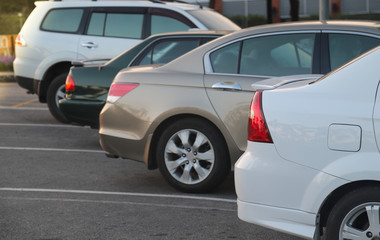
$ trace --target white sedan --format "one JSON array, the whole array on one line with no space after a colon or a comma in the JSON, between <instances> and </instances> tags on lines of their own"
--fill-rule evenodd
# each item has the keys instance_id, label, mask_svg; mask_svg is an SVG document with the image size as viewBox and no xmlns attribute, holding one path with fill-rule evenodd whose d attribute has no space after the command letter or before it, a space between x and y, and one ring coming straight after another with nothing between
<instances>
[{"instance_id":1,"label":"white sedan","mask_svg":"<svg viewBox=\"0 0 380 240\"><path fill-rule=\"evenodd\" d=\"M326 240L347 239L365 239L376 240L380 239L380 68L380 46L316 81L307 81L289 82L280 86L269 87L264 84L252 85L257 91L252 102L249 120L247 149L235 165L235 183L238 200L238 216L242 220L309 239L320 239L322 234Z\"/></svg>"}]
</instances>

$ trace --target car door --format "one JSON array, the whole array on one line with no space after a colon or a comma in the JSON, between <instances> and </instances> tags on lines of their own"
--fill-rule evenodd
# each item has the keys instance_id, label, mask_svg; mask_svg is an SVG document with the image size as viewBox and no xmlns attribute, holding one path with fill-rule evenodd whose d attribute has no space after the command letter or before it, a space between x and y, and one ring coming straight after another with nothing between
<instances>
[{"instance_id":1,"label":"car door","mask_svg":"<svg viewBox=\"0 0 380 240\"><path fill-rule=\"evenodd\" d=\"M208 96L217 114L232 136L239 148L244 151L246 147L248 116L249 105L253 95L253 91L251 87L252 83L275 76L293 75L300 74L313 74L313 62L319 62L319 54L314 54L316 43L320 40L317 36L319 31L308 31L304 32L281 33L256 36L238 40L221 47L209 53L205 57L205 67L206 73L204 77L204 82Z\"/></svg>"},{"instance_id":2,"label":"car door","mask_svg":"<svg viewBox=\"0 0 380 240\"><path fill-rule=\"evenodd\" d=\"M89 59L112 58L141 41L141 40L147 36L145 32L144 26L146 19L147 8L137 7L133 8L95 8L90 11L88 19L88 23L84 34L80 39L78 49L79 59Z\"/></svg>"}]
</instances>

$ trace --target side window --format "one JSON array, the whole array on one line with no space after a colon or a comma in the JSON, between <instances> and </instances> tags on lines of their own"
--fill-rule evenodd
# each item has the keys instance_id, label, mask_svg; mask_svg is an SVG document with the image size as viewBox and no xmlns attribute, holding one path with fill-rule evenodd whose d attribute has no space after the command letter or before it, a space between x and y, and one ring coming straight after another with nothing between
<instances>
[{"instance_id":1,"label":"side window","mask_svg":"<svg viewBox=\"0 0 380 240\"><path fill-rule=\"evenodd\" d=\"M103 36L110 37L116 37L127 38L142 39L142 33L144 14L128 13L98 13L94 12L96 13L92 13L87 31L88 36L89 35Z\"/></svg>"},{"instance_id":2,"label":"side window","mask_svg":"<svg viewBox=\"0 0 380 240\"><path fill-rule=\"evenodd\" d=\"M375 38L366 36L349 34L333 33L329 33L329 46L330 62L331 70L335 69L356 57L369 50L379 45L380 43L380 39Z\"/></svg>"},{"instance_id":3,"label":"side window","mask_svg":"<svg viewBox=\"0 0 380 240\"><path fill-rule=\"evenodd\" d=\"M239 74L252 75L279 76L301 74L312 74L312 64L315 34L285 34L282 35L259 37L246 40L243 42Z\"/></svg>"},{"instance_id":4,"label":"side window","mask_svg":"<svg viewBox=\"0 0 380 240\"><path fill-rule=\"evenodd\" d=\"M238 66L239 58L240 46L241 42L237 42L229 45L225 47L221 48L210 54L210 60L212 68L215 73L223 73L234 74L238 73Z\"/></svg>"},{"instance_id":5,"label":"side window","mask_svg":"<svg viewBox=\"0 0 380 240\"><path fill-rule=\"evenodd\" d=\"M200 45L200 39L178 39L174 40L172 39L170 40L164 40L159 42L155 44L146 51L145 50L143 54L138 61L132 64L133 65L161 64L167 63L186 53Z\"/></svg>"},{"instance_id":6,"label":"side window","mask_svg":"<svg viewBox=\"0 0 380 240\"><path fill-rule=\"evenodd\" d=\"M53 31L61 32L74 33L78 32L81 21L84 11L83 9L54 9L49 12L43 21L41 28L42 30Z\"/></svg>"},{"instance_id":7,"label":"side window","mask_svg":"<svg viewBox=\"0 0 380 240\"><path fill-rule=\"evenodd\" d=\"M156 15L152 15L151 26L151 35L156 34L168 32L182 31L186 31L190 29L192 27L176 19L166 16Z\"/></svg>"},{"instance_id":8,"label":"side window","mask_svg":"<svg viewBox=\"0 0 380 240\"><path fill-rule=\"evenodd\" d=\"M104 32L104 27L106 16L106 14L104 13L93 13L91 16L90 22L88 27L87 34L90 35L103 36Z\"/></svg>"}]
</instances>

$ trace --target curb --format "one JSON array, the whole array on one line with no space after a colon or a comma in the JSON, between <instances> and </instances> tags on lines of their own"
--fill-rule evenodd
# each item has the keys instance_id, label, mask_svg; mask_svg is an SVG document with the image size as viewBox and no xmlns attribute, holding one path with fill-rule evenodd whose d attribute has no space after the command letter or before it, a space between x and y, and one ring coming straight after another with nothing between
<instances>
[{"instance_id":1,"label":"curb","mask_svg":"<svg viewBox=\"0 0 380 240\"><path fill-rule=\"evenodd\" d=\"M14 73L12 72L0 72L0 82L16 82L14 75Z\"/></svg>"}]
</instances>

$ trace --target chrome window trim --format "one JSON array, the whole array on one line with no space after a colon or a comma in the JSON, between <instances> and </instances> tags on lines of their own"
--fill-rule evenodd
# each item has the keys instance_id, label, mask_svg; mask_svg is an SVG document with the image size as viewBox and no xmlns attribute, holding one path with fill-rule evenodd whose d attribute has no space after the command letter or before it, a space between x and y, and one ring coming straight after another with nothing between
<instances>
[{"instance_id":1,"label":"chrome window trim","mask_svg":"<svg viewBox=\"0 0 380 240\"><path fill-rule=\"evenodd\" d=\"M287 31L279 32L263 33L255 35L252 34L252 35L239 38L232 41L230 41L210 50L205 54L203 60L204 66L204 70L205 74L216 75L237 76L247 76L251 77L256 76L262 77L265 75L251 75L233 74L217 73L213 72L213 71L210 59L210 54L219 49L234 43L248 39L250 39L260 37L277 35L296 34L313 33L317 34L322 32L321 28L317 30L301 30ZM273 77L271 76L266 76L269 77Z\"/></svg>"},{"instance_id":2,"label":"chrome window trim","mask_svg":"<svg viewBox=\"0 0 380 240\"><path fill-rule=\"evenodd\" d=\"M325 33L337 33L342 34L359 35L364 36L371 37L375 38L380 39L380 35L377 35L373 33L362 32L360 31L344 30L323 30L320 32Z\"/></svg>"}]
</instances>

